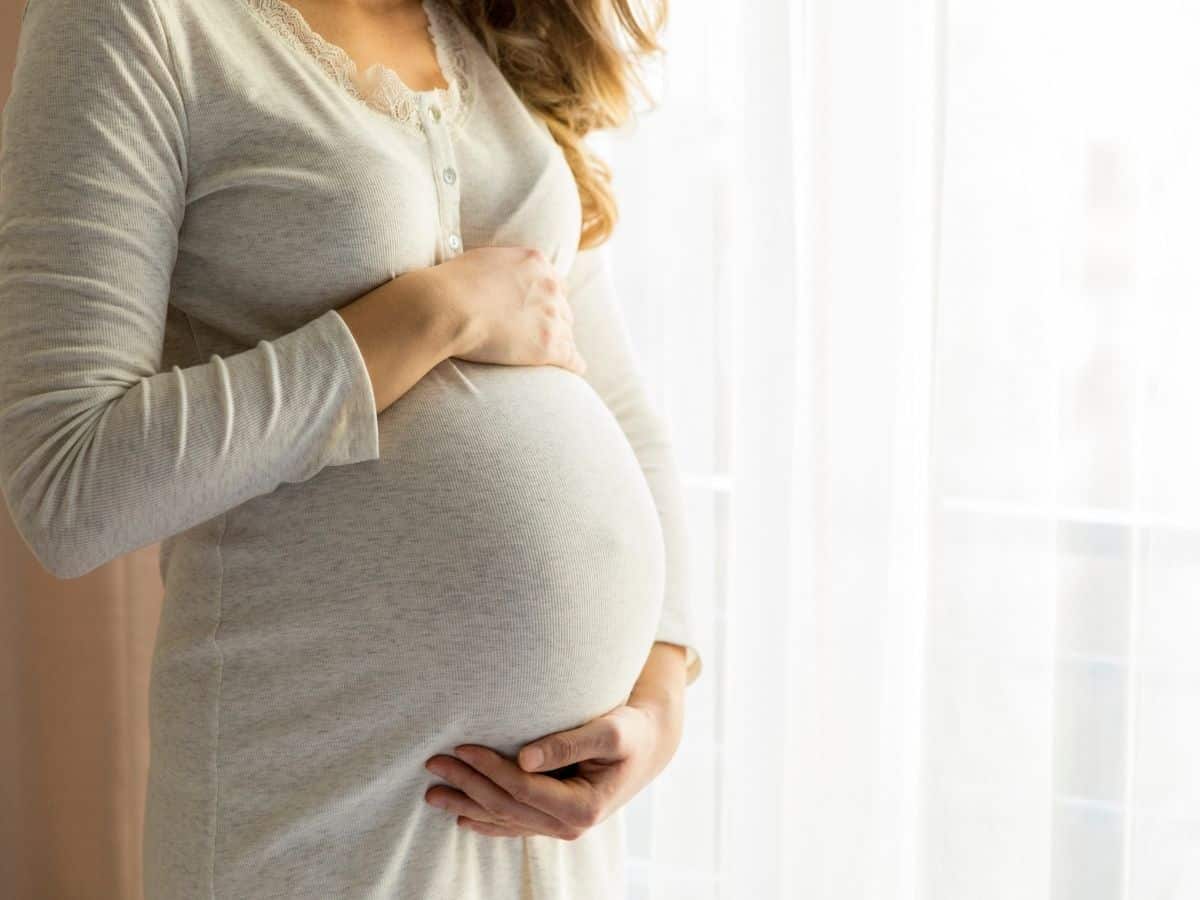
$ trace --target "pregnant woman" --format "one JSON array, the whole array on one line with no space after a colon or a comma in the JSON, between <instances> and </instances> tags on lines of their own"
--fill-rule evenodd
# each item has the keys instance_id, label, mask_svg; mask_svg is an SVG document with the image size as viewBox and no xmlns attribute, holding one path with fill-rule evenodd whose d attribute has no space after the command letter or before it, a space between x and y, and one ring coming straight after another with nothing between
<instances>
[{"instance_id":1,"label":"pregnant woman","mask_svg":"<svg viewBox=\"0 0 1200 900\"><path fill-rule=\"evenodd\" d=\"M666 767L681 737L684 692L701 672L686 600L687 543L679 478L667 432L638 376L604 248L616 216L605 171L580 142L589 129L616 125L626 116L632 57L620 47L654 45L624 0L390 0L28 0L0 145L0 477L15 524L40 563L60 577L77 577L129 551L160 541L165 602L154 651L150 690L151 754L143 848L146 900L301 898L598 898L623 897L623 805Z\"/></svg>"}]
</instances>

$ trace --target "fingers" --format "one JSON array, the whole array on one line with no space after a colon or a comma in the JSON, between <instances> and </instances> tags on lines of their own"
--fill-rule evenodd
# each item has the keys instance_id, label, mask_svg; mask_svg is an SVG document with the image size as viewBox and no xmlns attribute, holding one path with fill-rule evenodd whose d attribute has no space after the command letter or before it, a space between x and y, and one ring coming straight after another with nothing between
<instances>
[{"instance_id":1,"label":"fingers","mask_svg":"<svg viewBox=\"0 0 1200 900\"><path fill-rule=\"evenodd\" d=\"M565 837L571 832L568 825L556 817L525 802L525 786L517 786L518 795L514 796L507 787L515 782L509 778L506 784L493 780L487 773L475 768L473 762L463 762L471 754L456 750L462 758L437 754L426 766L435 765L443 779L461 790L463 796L435 785L426 794L427 800L442 798L446 800L448 809L453 803L454 811L472 818L509 828L531 830L536 833ZM566 790L558 780L548 776L534 775L522 772L511 761L508 765L529 781L535 778L555 783L561 790Z\"/></svg>"},{"instance_id":2,"label":"fingers","mask_svg":"<svg viewBox=\"0 0 1200 900\"><path fill-rule=\"evenodd\" d=\"M575 322L575 314L566 294L566 285L556 272L552 271L548 277L549 285L549 290L555 301L560 316L572 327Z\"/></svg>"},{"instance_id":3,"label":"fingers","mask_svg":"<svg viewBox=\"0 0 1200 900\"><path fill-rule=\"evenodd\" d=\"M457 816L460 825L468 821L479 823L486 823L498 829L503 829L512 834L534 834L539 832L513 825L502 825L492 817L492 813L463 792L438 783L426 790L425 799L430 805L437 807Z\"/></svg>"},{"instance_id":4,"label":"fingers","mask_svg":"<svg viewBox=\"0 0 1200 900\"><path fill-rule=\"evenodd\" d=\"M580 828L591 827L598 819L600 798L586 780L577 778L563 779L543 774L526 772L514 762L488 748L475 745L463 745L455 751L474 768L522 804L536 809L565 825Z\"/></svg>"},{"instance_id":5,"label":"fingers","mask_svg":"<svg viewBox=\"0 0 1200 900\"><path fill-rule=\"evenodd\" d=\"M626 755L625 717L619 709L592 720L577 728L551 734L534 741L522 748L518 755L519 760L524 760L523 768L528 771L543 771L560 768L569 764L586 760L615 761Z\"/></svg>"},{"instance_id":6,"label":"fingers","mask_svg":"<svg viewBox=\"0 0 1200 900\"><path fill-rule=\"evenodd\" d=\"M579 375L583 375L586 371L586 364L578 350L574 341L569 335L560 339L558 346L557 359L553 362Z\"/></svg>"},{"instance_id":7,"label":"fingers","mask_svg":"<svg viewBox=\"0 0 1200 900\"><path fill-rule=\"evenodd\" d=\"M575 315L567 297L565 282L543 252L536 248L528 248L525 259L533 268L532 282L533 295L537 297L543 318L541 338L545 363L557 365L581 375L586 371L586 363L576 347L572 331L575 321Z\"/></svg>"},{"instance_id":8,"label":"fingers","mask_svg":"<svg viewBox=\"0 0 1200 900\"><path fill-rule=\"evenodd\" d=\"M543 325L539 336L541 360L543 364L556 365L582 375L586 370L586 364L578 350L569 327L555 320L551 316L551 321Z\"/></svg>"},{"instance_id":9,"label":"fingers","mask_svg":"<svg viewBox=\"0 0 1200 900\"><path fill-rule=\"evenodd\" d=\"M543 833L532 829L513 825L504 825L493 819L490 812L462 792L444 785L434 785L426 793L425 798L427 802L456 816L456 824L496 836L525 836Z\"/></svg>"},{"instance_id":10,"label":"fingers","mask_svg":"<svg viewBox=\"0 0 1200 900\"><path fill-rule=\"evenodd\" d=\"M573 348L572 357L570 367L575 372L580 375L584 375L587 370L587 364L577 350Z\"/></svg>"},{"instance_id":11,"label":"fingers","mask_svg":"<svg viewBox=\"0 0 1200 900\"><path fill-rule=\"evenodd\" d=\"M559 314L570 324L574 324L574 314L567 297L566 283L553 264L540 250L532 247L526 259L533 261L534 267L531 276L539 291L548 298L557 309Z\"/></svg>"},{"instance_id":12,"label":"fingers","mask_svg":"<svg viewBox=\"0 0 1200 900\"><path fill-rule=\"evenodd\" d=\"M567 326L566 347L564 366L582 376L586 370L586 364L575 343L573 330L575 321L575 316L573 310L564 295L560 293L557 309Z\"/></svg>"}]
</instances>

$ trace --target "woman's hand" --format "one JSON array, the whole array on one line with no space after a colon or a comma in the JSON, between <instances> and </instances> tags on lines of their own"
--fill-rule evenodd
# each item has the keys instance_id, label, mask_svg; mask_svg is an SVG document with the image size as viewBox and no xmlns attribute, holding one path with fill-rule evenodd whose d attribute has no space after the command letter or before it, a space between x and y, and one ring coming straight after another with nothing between
<instances>
[{"instance_id":1,"label":"woman's hand","mask_svg":"<svg viewBox=\"0 0 1200 900\"><path fill-rule=\"evenodd\" d=\"M419 278L437 306L452 310L463 326L461 344L451 355L468 361L514 365L557 365L582 375L586 366L576 347L572 331L573 315L566 297L565 284L545 255L537 247L483 246L470 249L435 266L415 271Z\"/></svg>"},{"instance_id":2,"label":"woman's hand","mask_svg":"<svg viewBox=\"0 0 1200 900\"><path fill-rule=\"evenodd\" d=\"M522 766L486 747L466 743L455 748L455 756L440 754L430 758L425 767L452 785L433 785L426 793L426 801L458 816L457 824L491 836L547 835L573 841L633 798L664 769L678 747L682 732L682 699L632 700L577 728L547 735L523 747L518 755Z\"/></svg>"}]
</instances>

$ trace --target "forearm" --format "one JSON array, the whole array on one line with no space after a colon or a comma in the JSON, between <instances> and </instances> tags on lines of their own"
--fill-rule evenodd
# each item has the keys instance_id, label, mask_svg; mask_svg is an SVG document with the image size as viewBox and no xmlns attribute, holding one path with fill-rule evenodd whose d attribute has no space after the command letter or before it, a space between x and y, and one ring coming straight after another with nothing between
<instances>
[{"instance_id":1,"label":"forearm","mask_svg":"<svg viewBox=\"0 0 1200 900\"><path fill-rule=\"evenodd\" d=\"M420 269L401 276L382 289L377 289L338 309L358 344L372 382L377 413L387 409L438 364L455 353L466 335L467 323L438 302L432 291L433 284Z\"/></svg>"},{"instance_id":2,"label":"forearm","mask_svg":"<svg viewBox=\"0 0 1200 900\"><path fill-rule=\"evenodd\" d=\"M654 767L655 776L663 770L673 757L682 738L686 687L685 648L681 645L657 640L652 646L646 662L625 705L641 710L657 723L661 740L657 743L656 760Z\"/></svg>"},{"instance_id":3,"label":"forearm","mask_svg":"<svg viewBox=\"0 0 1200 900\"><path fill-rule=\"evenodd\" d=\"M682 709L685 691L685 663L686 651L682 645L657 640L652 646L646 662L630 694L629 705L656 705L663 708Z\"/></svg>"}]
</instances>

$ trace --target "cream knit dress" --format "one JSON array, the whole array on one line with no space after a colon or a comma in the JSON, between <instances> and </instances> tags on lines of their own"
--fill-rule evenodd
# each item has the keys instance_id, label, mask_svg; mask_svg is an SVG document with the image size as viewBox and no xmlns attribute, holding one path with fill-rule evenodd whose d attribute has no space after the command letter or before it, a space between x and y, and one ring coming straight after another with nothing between
<instances>
[{"instance_id":1,"label":"cream knit dress","mask_svg":"<svg viewBox=\"0 0 1200 900\"><path fill-rule=\"evenodd\" d=\"M28 0L0 142L0 479L16 526L41 563L60 577L79 576L129 551L160 541L166 599L154 653L150 696L151 750L144 846L146 900L301 898L547 898L612 900L623 896L624 818L617 812L573 842L545 836L501 838L474 833L425 801L428 757L474 742L511 756L528 740L584 723L625 701L655 639L687 646L689 685L701 666L687 603L688 556L682 492L668 433L639 376L603 248L579 251L580 197L559 146L522 103L446 0L423 2L447 88L415 93L378 65L356 80L352 61L281 0ZM447 358L378 416L364 360L337 309L394 276L487 244L540 247L566 278L585 375L552 366L498 366Z\"/></svg>"}]
</instances>

